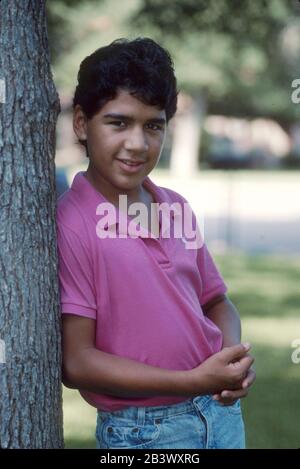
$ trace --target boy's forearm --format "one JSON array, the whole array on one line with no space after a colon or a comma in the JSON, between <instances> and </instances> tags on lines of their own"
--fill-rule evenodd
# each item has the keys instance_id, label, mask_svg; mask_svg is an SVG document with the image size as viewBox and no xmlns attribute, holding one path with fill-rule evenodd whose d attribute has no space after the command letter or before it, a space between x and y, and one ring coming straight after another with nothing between
<instances>
[{"instance_id":1,"label":"boy's forearm","mask_svg":"<svg viewBox=\"0 0 300 469\"><path fill-rule=\"evenodd\" d=\"M204 311L205 315L217 325L223 334L223 342L222 346L225 347L231 346L237 344L241 342L241 323L238 311L233 304L228 298L224 297L223 299L206 310L204 306Z\"/></svg>"},{"instance_id":2,"label":"boy's forearm","mask_svg":"<svg viewBox=\"0 0 300 469\"><path fill-rule=\"evenodd\" d=\"M95 393L112 395L127 398L157 396L178 396L191 397L193 386L189 371L178 371L162 369L100 351L94 348L83 350L80 357L76 357L73 364L69 366L69 370L64 372L64 383L68 386Z\"/></svg>"},{"instance_id":3,"label":"boy's forearm","mask_svg":"<svg viewBox=\"0 0 300 469\"><path fill-rule=\"evenodd\" d=\"M68 369L63 369L63 381L67 386L99 394L104 394L126 398L161 396L180 396L188 398L207 393L205 380L199 375L195 383L195 373L190 370L177 371L164 369L144 364L140 362L103 352L95 348L88 348L69 360ZM223 348L240 343L241 335L240 319L237 310L226 297L203 312L220 328L223 334Z\"/></svg>"}]
</instances>

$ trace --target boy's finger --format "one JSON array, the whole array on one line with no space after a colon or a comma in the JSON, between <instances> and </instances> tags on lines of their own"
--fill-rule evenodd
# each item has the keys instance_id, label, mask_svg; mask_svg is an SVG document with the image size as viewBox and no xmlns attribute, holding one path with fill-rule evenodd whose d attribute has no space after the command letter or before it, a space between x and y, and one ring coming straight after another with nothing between
<instances>
[{"instance_id":1,"label":"boy's finger","mask_svg":"<svg viewBox=\"0 0 300 469\"><path fill-rule=\"evenodd\" d=\"M249 343L245 343L243 344L238 344L231 347L225 347L221 352L228 363L240 358L244 356L249 351L251 347Z\"/></svg>"},{"instance_id":2,"label":"boy's finger","mask_svg":"<svg viewBox=\"0 0 300 469\"><path fill-rule=\"evenodd\" d=\"M248 371L250 367L251 367L254 362L254 357L250 356L246 356L246 357L241 358L239 362L237 363L240 363L241 367L245 369L245 371Z\"/></svg>"},{"instance_id":3,"label":"boy's finger","mask_svg":"<svg viewBox=\"0 0 300 469\"><path fill-rule=\"evenodd\" d=\"M248 355L241 358L240 360L233 363L231 363L228 365L234 369L239 370L244 376L242 377L246 378L246 374L247 374L249 369L253 363L254 362L254 358Z\"/></svg>"},{"instance_id":4,"label":"boy's finger","mask_svg":"<svg viewBox=\"0 0 300 469\"><path fill-rule=\"evenodd\" d=\"M254 382L256 378L256 374L254 370L253 369L249 369L248 373L246 377L243 381L242 386L243 389L249 388Z\"/></svg>"},{"instance_id":5,"label":"boy's finger","mask_svg":"<svg viewBox=\"0 0 300 469\"><path fill-rule=\"evenodd\" d=\"M235 401L237 401L236 400L244 397L247 396L248 392L246 389L240 389L236 390L223 390L220 396L219 401L225 403L226 401L229 405L230 401Z\"/></svg>"}]
</instances>

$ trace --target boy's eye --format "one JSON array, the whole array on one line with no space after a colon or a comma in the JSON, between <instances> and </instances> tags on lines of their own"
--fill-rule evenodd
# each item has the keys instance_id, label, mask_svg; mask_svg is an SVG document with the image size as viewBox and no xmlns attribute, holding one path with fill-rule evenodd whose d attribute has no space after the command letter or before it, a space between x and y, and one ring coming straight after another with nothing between
<instances>
[{"instance_id":1,"label":"boy's eye","mask_svg":"<svg viewBox=\"0 0 300 469\"><path fill-rule=\"evenodd\" d=\"M118 120L110 122L110 124L120 128L122 128L126 126L126 123L125 122L120 120Z\"/></svg>"},{"instance_id":2,"label":"boy's eye","mask_svg":"<svg viewBox=\"0 0 300 469\"><path fill-rule=\"evenodd\" d=\"M158 130L162 130L162 126L158 125L159 124L150 123L146 125L148 126L147 127L151 130L158 131Z\"/></svg>"}]
</instances>

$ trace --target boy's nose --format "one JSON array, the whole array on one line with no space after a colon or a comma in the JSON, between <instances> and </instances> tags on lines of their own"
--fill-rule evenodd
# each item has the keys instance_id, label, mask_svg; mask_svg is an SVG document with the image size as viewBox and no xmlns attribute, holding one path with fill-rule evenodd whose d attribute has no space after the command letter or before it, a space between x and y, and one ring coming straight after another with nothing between
<instances>
[{"instance_id":1,"label":"boy's nose","mask_svg":"<svg viewBox=\"0 0 300 469\"><path fill-rule=\"evenodd\" d=\"M131 130L131 131L127 136L126 140L125 141L125 149L129 151L146 151L150 148L147 141L146 136L143 130L138 128L136 128Z\"/></svg>"}]
</instances>

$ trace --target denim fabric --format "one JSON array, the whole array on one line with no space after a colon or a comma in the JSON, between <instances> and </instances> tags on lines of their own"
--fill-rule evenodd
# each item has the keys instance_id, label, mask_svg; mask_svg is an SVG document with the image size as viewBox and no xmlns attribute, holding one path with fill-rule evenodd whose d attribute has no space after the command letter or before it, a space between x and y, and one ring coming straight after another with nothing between
<instances>
[{"instance_id":1,"label":"denim fabric","mask_svg":"<svg viewBox=\"0 0 300 469\"><path fill-rule=\"evenodd\" d=\"M203 449L226 449L233 448L240 449L245 448L245 440L244 425L239 400L230 406L223 406L209 396L200 396L175 405L151 407L131 407L122 410L111 412L98 411L96 433L97 448L102 449Z\"/></svg>"}]
</instances>

